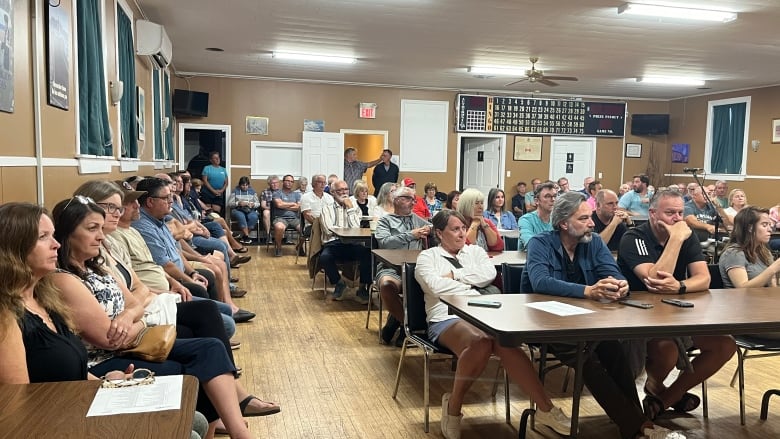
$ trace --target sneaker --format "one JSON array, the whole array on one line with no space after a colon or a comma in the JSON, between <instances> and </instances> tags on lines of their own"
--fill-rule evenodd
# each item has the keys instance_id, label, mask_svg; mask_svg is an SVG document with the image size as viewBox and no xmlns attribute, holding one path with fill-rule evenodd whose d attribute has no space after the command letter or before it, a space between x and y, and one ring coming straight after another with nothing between
<instances>
[{"instance_id":1,"label":"sneaker","mask_svg":"<svg viewBox=\"0 0 780 439\"><path fill-rule=\"evenodd\" d=\"M276 249L275 247L275 257L281 257L282 255L282 249L277 247Z\"/></svg>"},{"instance_id":2,"label":"sneaker","mask_svg":"<svg viewBox=\"0 0 780 439\"><path fill-rule=\"evenodd\" d=\"M547 426L559 434L566 436L570 436L571 420L559 407L554 407L548 412L544 412L538 409L535 411L535 421L539 423Z\"/></svg>"},{"instance_id":3,"label":"sneaker","mask_svg":"<svg viewBox=\"0 0 780 439\"><path fill-rule=\"evenodd\" d=\"M686 439L686 436L680 432L670 430L656 425L652 428L644 428L642 439Z\"/></svg>"},{"instance_id":4,"label":"sneaker","mask_svg":"<svg viewBox=\"0 0 780 439\"><path fill-rule=\"evenodd\" d=\"M335 286L333 294L333 299L337 301L339 301L343 300L343 294L347 286L346 285L342 280L339 280L337 284Z\"/></svg>"},{"instance_id":5,"label":"sneaker","mask_svg":"<svg viewBox=\"0 0 780 439\"><path fill-rule=\"evenodd\" d=\"M242 232L232 232L232 234L233 238L237 239L241 237L242 236Z\"/></svg>"},{"instance_id":6,"label":"sneaker","mask_svg":"<svg viewBox=\"0 0 780 439\"><path fill-rule=\"evenodd\" d=\"M387 320L386 324L384 326L381 331L381 337L385 345L389 345L396 333L400 326L400 322L394 317L390 315Z\"/></svg>"},{"instance_id":7,"label":"sneaker","mask_svg":"<svg viewBox=\"0 0 780 439\"><path fill-rule=\"evenodd\" d=\"M241 244L248 245L252 243L252 239L247 236L244 236L240 238L239 241Z\"/></svg>"},{"instance_id":8,"label":"sneaker","mask_svg":"<svg viewBox=\"0 0 780 439\"><path fill-rule=\"evenodd\" d=\"M283 244L286 245L292 245L295 243L291 240L293 239L286 238L283 240Z\"/></svg>"},{"instance_id":9,"label":"sneaker","mask_svg":"<svg viewBox=\"0 0 780 439\"><path fill-rule=\"evenodd\" d=\"M455 416L448 414L449 399L452 393L445 393L442 397L441 429L443 436L447 439L460 439L461 434L460 425L463 415Z\"/></svg>"},{"instance_id":10,"label":"sneaker","mask_svg":"<svg viewBox=\"0 0 780 439\"><path fill-rule=\"evenodd\" d=\"M353 299L353 300L362 305L365 305L369 303L369 294L367 290L363 287L361 287L356 293L356 294Z\"/></svg>"}]
</instances>

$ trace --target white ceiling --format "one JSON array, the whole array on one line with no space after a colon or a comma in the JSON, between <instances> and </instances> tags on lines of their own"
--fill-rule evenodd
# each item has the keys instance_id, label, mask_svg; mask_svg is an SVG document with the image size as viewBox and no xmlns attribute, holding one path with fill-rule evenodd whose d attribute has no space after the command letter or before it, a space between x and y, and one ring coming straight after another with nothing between
<instances>
[{"instance_id":1,"label":"white ceiling","mask_svg":"<svg viewBox=\"0 0 780 439\"><path fill-rule=\"evenodd\" d=\"M701 6L738 12L738 20L724 24L633 18L616 14L621 0L216 0L136 0L147 18L164 26L173 43L173 66L179 75L220 75L493 92L521 95L538 91L545 95L665 99L779 84L780 63L780 0L743 0L655 1L651 3L693 7ZM477 78L466 70L471 65L513 65L525 69L530 67L529 56L539 56L537 67L549 75L580 77L578 82L560 82L558 88L524 82L508 87L504 85L519 78L505 77ZM271 52L279 50L352 56L359 58L356 64L326 66L272 59ZM664 86L636 83L636 77L645 75L697 76L706 80L705 90L690 86ZM225 52L205 52L206 47L221 47Z\"/></svg>"}]
</instances>

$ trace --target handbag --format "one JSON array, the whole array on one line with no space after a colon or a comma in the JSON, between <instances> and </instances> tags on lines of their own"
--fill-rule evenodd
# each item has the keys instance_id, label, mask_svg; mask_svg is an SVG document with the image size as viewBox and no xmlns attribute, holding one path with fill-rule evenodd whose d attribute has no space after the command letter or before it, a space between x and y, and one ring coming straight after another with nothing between
<instances>
[{"instance_id":1,"label":"handbag","mask_svg":"<svg viewBox=\"0 0 780 439\"><path fill-rule=\"evenodd\" d=\"M159 325L157 326L147 327L140 331L134 342L127 348L117 353L122 356L131 356L136 357L142 360L153 362L162 362L166 360L173 346L176 336L176 329L174 325Z\"/></svg>"}]
</instances>

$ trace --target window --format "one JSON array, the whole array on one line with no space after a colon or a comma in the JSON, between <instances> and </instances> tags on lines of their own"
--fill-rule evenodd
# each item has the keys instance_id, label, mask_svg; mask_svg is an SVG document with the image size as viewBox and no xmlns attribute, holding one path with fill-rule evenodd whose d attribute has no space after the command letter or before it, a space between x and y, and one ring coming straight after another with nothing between
<instances>
[{"instance_id":1,"label":"window","mask_svg":"<svg viewBox=\"0 0 780 439\"><path fill-rule=\"evenodd\" d=\"M138 158L138 122L136 116L136 90L135 67L135 54L133 38L132 18L125 12L124 7L117 6L117 53L119 72L119 79L124 83L124 91L119 107L120 121L119 125L121 158Z\"/></svg>"},{"instance_id":2,"label":"window","mask_svg":"<svg viewBox=\"0 0 780 439\"><path fill-rule=\"evenodd\" d=\"M79 94L78 98L79 118L79 153L83 155L106 156L113 156L113 149L110 127L108 117L106 85L102 41L102 28L101 19L102 13L101 2L97 0L80 0L76 2L77 16L77 30L78 84Z\"/></svg>"},{"instance_id":3,"label":"window","mask_svg":"<svg viewBox=\"0 0 780 439\"><path fill-rule=\"evenodd\" d=\"M707 131L705 149L705 170L713 178L720 176L726 178L743 177L746 173L746 164L748 145L748 132L750 113L750 96L738 98L710 101L708 107Z\"/></svg>"}]
</instances>

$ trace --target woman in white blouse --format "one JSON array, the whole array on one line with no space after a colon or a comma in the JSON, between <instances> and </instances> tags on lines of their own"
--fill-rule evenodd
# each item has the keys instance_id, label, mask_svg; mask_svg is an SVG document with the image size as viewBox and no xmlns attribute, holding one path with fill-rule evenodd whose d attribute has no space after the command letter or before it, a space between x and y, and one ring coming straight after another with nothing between
<instances>
[{"instance_id":1,"label":"woman in white blouse","mask_svg":"<svg viewBox=\"0 0 780 439\"><path fill-rule=\"evenodd\" d=\"M458 211L444 209L432 218L433 229L441 245L421 252L416 262L415 277L424 292L429 338L452 351L458 358L452 392L443 394L441 429L446 439L460 438L461 409L464 396L472 384L482 373L491 355L496 355L509 375L537 404L536 421L549 427L563 435L570 435L570 420L559 408L554 406L539 380L529 359L521 349L504 347L482 331L453 315L449 315L447 306L438 300L440 295L480 295L475 288L490 285L496 275L495 267L484 250L477 245L466 245L467 221Z\"/></svg>"}]
</instances>

